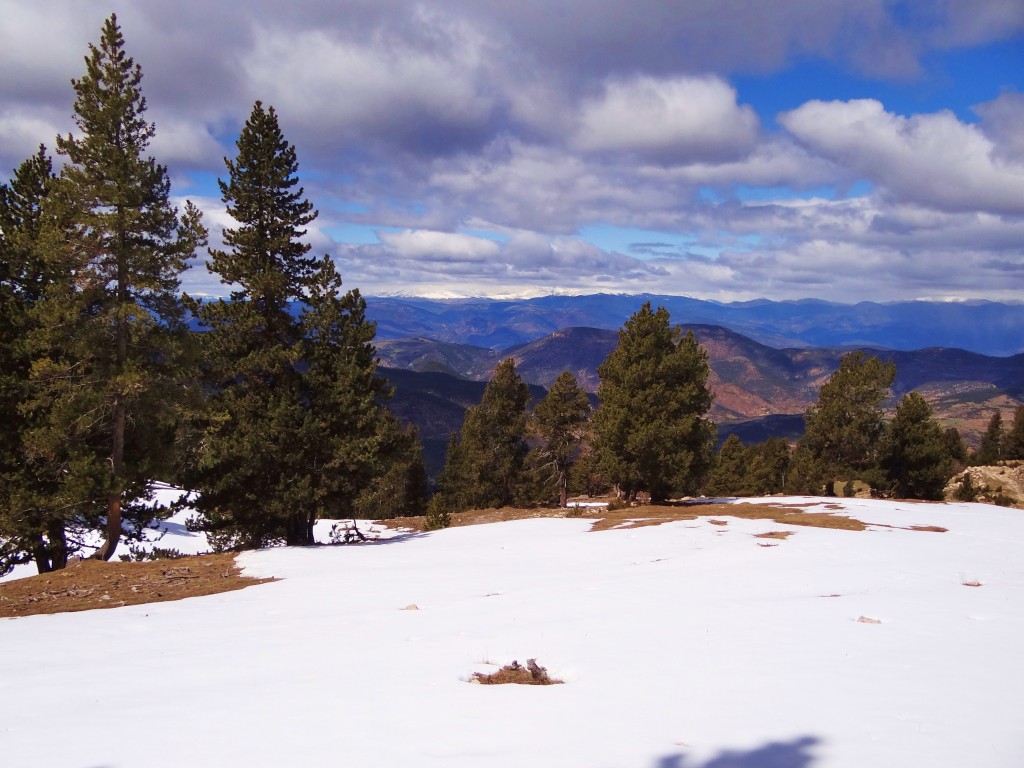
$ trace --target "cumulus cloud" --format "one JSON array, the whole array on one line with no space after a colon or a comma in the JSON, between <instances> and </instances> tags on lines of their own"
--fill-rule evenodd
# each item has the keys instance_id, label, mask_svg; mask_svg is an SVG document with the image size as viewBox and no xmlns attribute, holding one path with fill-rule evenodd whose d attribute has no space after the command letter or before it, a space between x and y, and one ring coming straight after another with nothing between
<instances>
[{"instance_id":1,"label":"cumulus cloud","mask_svg":"<svg viewBox=\"0 0 1024 768\"><path fill-rule=\"evenodd\" d=\"M813 150L879 184L898 199L918 202L945 210L984 210L1009 213L1024 213L1024 165L1004 162L999 158L992 140L976 126L961 123L950 111L904 117L887 112L879 101L869 99L842 101L812 101L780 116L779 121L788 131Z\"/></svg>"},{"instance_id":2,"label":"cumulus cloud","mask_svg":"<svg viewBox=\"0 0 1024 768\"><path fill-rule=\"evenodd\" d=\"M402 232L379 232L378 236L382 243L399 257L442 262L462 261L486 263L499 252L499 244L492 240L460 233L406 230Z\"/></svg>"},{"instance_id":3,"label":"cumulus cloud","mask_svg":"<svg viewBox=\"0 0 1024 768\"><path fill-rule=\"evenodd\" d=\"M737 104L735 90L721 79L713 77L680 77L668 79L639 77L606 83L602 96L584 103L574 144L584 151L624 152L670 163L730 159L745 154L753 145L758 133L758 119L751 108Z\"/></svg>"},{"instance_id":4,"label":"cumulus cloud","mask_svg":"<svg viewBox=\"0 0 1024 768\"><path fill-rule=\"evenodd\" d=\"M257 29L254 46L242 63L249 91L275 106L306 134L315 134L332 141L389 139L397 145L407 144L441 151L448 142L484 130L494 107L493 98L480 83L480 71L484 63L480 38L461 25L437 28L439 34L447 35L447 46L423 49L379 31L371 40L358 40L317 29L290 33L268 28Z\"/></svg>"}]
</instances>

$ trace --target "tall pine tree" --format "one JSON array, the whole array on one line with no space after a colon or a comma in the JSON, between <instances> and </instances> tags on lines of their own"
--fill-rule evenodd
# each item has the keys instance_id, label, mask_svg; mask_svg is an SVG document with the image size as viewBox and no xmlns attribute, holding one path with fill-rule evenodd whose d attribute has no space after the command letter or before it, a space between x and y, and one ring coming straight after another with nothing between
<instances>
[{"instance_id":1,"label":"tall pine tree","mask_svg":"<svg viewBox=\"0 0 1024 768\"><path fill-rule=\"evenodd\" d=\"M931 408L923 396L916 392L909 392L901 400L884 439L881 461L893 493L900 498L936 500L942 500L944 488L953 471L953 463L947 448L942 428L933 417Z\"/></svg>"},{"instance_id":2,"label":"tall pine tree","mask_svg":"<svg viewBox=\"0 0 1024 768\"><path fill-rule=\"evenodd\" d=\"M532 430L542 441L536 450L542 470L555 481L559 496L559 506L566 507L568 494L569 474L584 437L584 431L591 412L591 406L586 394L579 386L575 376L567 371L562 371L543 400L533 409Z\"/></svg>"},{"instance_id":3,"label":"tall pine tree","mask_svg":"<svg viewBox=\"0 0 1024 768\"><path fill-rule=\"evenodd\" d=\"M515 500L527 450L525 439L527 423L526 408L530 399L530 390L517 373L514 358L506 358L499 363L485 389L480 404L468 408L459 438L453 436L449 444L445 466L439 479L440 491L431 502L434 508L455 511L476 508L499 507L512 504Z\"/></svg>"},{"instance_id":4,"label":"tall pine tree","mask_svg":"<svg viewBox=\"0 0 1024 768\"><path fill-rule=\"evenodd\" d=\"M884 363L878 358L857 350L843 356L838 369L821 388L818 400L805 416L806 429L794 455L790 486L792 491L799 493L819 493L824 485L839 479L864 479L876 487L880 482L879 451L885 428L881 407L894 381L896 370L892 362Z\"/></svg>"},{"instance_id":5,"label":"tall pine tree","mask_svg":"<svg viewBox=\"0 0 1024 768\"><path fill-rule=\"evenodd\" d=\"M1024 404L1017 407L1014 413L1014 417L1009 429L1005 436L1003 448L1003 458L1011 460L1019 460L1024 459Z\"/></svg>"},{"instance_id":6,"label":"tall pine tree","mask_svg":"<svg viewBox=\"0 0 1024 768\"><path fill-rule=\"evenodd\" d=\"M95 518L98 504L105 518L105 539L96 556L111 558L121 537L123 521L144 524L148 513L142 507L152 480L169 470L173 443L174 403L181 384L176 361L184 326L178 291L184 264L206 237L197 209L190 205L181 219L170 202L170 183L166 168L146 154L156 128L145 120L146 103L141 91L142 70L124 51L124 39L114 14L103 25L99 45L91 45L83 78L73 81L75 134L57 137L57 149L66 161L46 201L40 253L57 279L33 309L33 378L37 385L37 406L46 410L46 421L30 434L31 454L59 468L61 488L57 504L83 518Z\"/></svg>"},{"instance_id":7,"label":"tall pine tree","mask_svg":"<svg viewBox=\"0 0 1024 768\"><path fill-rule=\"evenodd\" d=\"M684 337L679 328L670 326L669 312L663 307L654 312L648 302L628 320L620 331L617 347L598 368L601 382L598 394L600 403L592 421L603 475L628 495L647 490L653 501L664 501L674 494L694 494L700 486L713 461L715 426L706 416L713 400L707 385L710 370L706 353L690 331Z\"/></svg>"},{"instance_id":8,"label":"tall pine tree","mask_svg":"<svg viewBox=\"0 0 1024 768\"><path fill-rule=\"evenodd\" d=\"M207 267L233 288L229 299L195 307L208 332L203 338L212 394L201 443L203 448L189 482L201 491L196 507L217 548L263 546L280 540L291 545L313 544L313 524L318 517L351 516L356 497L384 468L382 464L381 400L390 393L375 372L374 325L365 319L365 302L356 290L341 294L341 281L330 258L314 259L302 239L317 213L299 185L296 150L283 136L274 110L256 102L237 142L237 159L226 161L229 179L220 183L223 198L237 226L224 231L225 250L213 250Z\"/></svg>"},{"instance_id":9,"label":"tall pine tree","mask_svg":"<svg viewBox=\"0 0 1024 768\"><path fill-rule=\"evenodd\" d=\"M1002 424L1002 412L996 411L990 419L985 432L982 436L979 448L972 458L972 464L977 465L994 465L1003 457L1004 443L1004 432Z\"/></svg>"},{"instance_id":10,"label":"tall pine tree","mask_svg":"<svg viewBox=\"0 0 1024 768\"><path fill-rule=\"evenodd\" d=\"M44 412L39 408L31 418L25 409L32 398L33 386L30 380L32 353L27 341L32 328L32 311L54 279L50 264L42 259L38 245L42 228L43 206L54 179L50 157L42 145L38 152L15 169L9 184L0 183L0 420L5 426L0 432L0 575L17 564L34 560L40 573L63 567L67 560L66 515L53 504L60 482L54 466L31 458L26 441L29 432L41 422Z\"/></svg>"}]
</instances>

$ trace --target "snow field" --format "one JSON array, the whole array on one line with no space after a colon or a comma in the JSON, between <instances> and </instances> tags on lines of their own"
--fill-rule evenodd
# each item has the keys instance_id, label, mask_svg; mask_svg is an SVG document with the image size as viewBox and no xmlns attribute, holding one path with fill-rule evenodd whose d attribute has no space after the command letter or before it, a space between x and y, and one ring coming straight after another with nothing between
<instances>
[{"instance_id":1,"label":"snow field","mask_svg":"<svg viewBox=\"0 0 1024 768\"><path fill-rule=\"evenodd\" d=\"M374 545L254 551L238 558L247 574L282 580L204 599L0 621L0 729L10 765L44 764L55 766L530 766L616 768L979 766L1024 766L1024 695L1020 643L1024 635L1024 512L971 504L916 504L843 499L844 514L890 526L933 525L950 529L945 534L878 527L863 531L830 530L735 518L718 527L703 519L592 534L587 519L534 519L401 536ZM566 684L546 687L469 685L470 674L530 656ZM757 539L753 533L792 530L788 540ZM121 738L103 739L104 724L113 722ZM815 503L809 498L752 501ZM180 548L170 533L160 545Z\"/></svg>"}]
</instances>

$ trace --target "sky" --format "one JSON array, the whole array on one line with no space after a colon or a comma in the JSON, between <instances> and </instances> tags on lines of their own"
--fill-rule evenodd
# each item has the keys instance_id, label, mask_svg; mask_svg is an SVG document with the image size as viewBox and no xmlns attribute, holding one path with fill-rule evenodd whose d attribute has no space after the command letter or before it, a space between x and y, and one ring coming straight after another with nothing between
<instances>
[{"instance_id":1,"label":"sky","mask_svg":"<svg viewBox=\"0 0 1024 768\"><path fill-rule=\"evenodd\" d=\"M83 59L111 9L117 12L129 54L142 66L149 118L157 125L151 154L170 169L175 200L191 199L205 212L213 246L230 223L216 185L255 100L276 108L285 137L296 146L304 191L321 213L306 235L316 254L332 254L347 285L369 295L522 297L559 293L657 293L725 301L812 298L843 302L925 299L1020 301L1024 293L1024 7L1022 0L527 0L412 2L406 0L178 1L0 0L0 178L58 134L73 131L71 79L84 74ZM229 291L198 257L182 284L193 295L222 295Z\"/></svg>"}]
</instances>

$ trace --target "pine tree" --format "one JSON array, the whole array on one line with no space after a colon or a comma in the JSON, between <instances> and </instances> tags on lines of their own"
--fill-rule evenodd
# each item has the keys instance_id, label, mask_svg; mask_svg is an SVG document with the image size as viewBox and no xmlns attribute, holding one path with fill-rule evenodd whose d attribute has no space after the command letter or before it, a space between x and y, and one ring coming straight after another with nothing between
<instances>
[{"instance_id":1,"label":"pine tree","mask_svg":"<svg viewBox=\"0 0 1024 768\"><path fill-rule=\"evenodd\" d=\"M805 416L806 429L797 449L791 475L791 487L794 492L819 493L822 485L838 479L863 479L874 485L878 482L879 447L885 427L882 417L881 404L887 396L896 374L893 362L886 363L860 350L843 355L838 369L822 387L817 402Z\"/></svg>"},{"instance_id":2,"label":"pine tree","mask_svg":"<svg viewBox=\"0 0 1024 768\"><path fill-rule=\"evenodd\" d=\"M1001 412L996 411L991 418L985 432L982 437L980 447L973 457L972 463L981 466L996 464L1003 456L1003 450L1004 438Z\"/></svg>"},{"instance_id":3,"label":"pine tree","mask_svg":"<svg viewBox=\"0 0 1024 768\"><path fill-rule=\"evenodd\" d=\"M196 506L216 548L250 548L281 541L291 545L312 545L314 522L321 517L352 517L357 497L391 469L389 454L401 440L381 425L384 414L380 401L391 393L376 374L375 325L365 318L366 304L357 290L341 293L342 282L330 258L312 259L302 238L317 214L298 185L296 149L284 139L274 110L257 102L237 141L238 156L226 162L230 179L219 182L228 211L239 225L223 232L228 250L211 251L209 268L234 288L229 299L195 307L208 332L204 337L213 394L203 436L203 448L190 482L202 492ZM299 318L291 309L303 305Z\"/></svg>"},{"instance_id":4,"label":"pine tree","mask_svg":"<svg viewBox=\"0 0 1024 768\"><path fill-rule=\"evenodd\" d=\"M1003 458L1009 460L1019 460L1024 459L1024 404L1016 408L1013 420L1009 430L1005 436L1003 448Z\"/></svg>"},{"instance_id":5,"label":"pine tree","mask_svg":"<svg viewBox=\"0 0 1024 768\"><path fill-rule=\"evenodd\" d=\"M786 485L791 461L789 444L782 438L770 438L763 442L750 446L750 462L746 474L746 488L753 495L765 495L782 492Z\"/></svg>"},{"instance_id":6,"label":"pine tree","mask_svg":"<svg viewBox=\"0 0 1024 768\"><path fill-rule=\"evenodd\" d=\"M583 439L585 427L592 409L586 394L579 386L575 376L564 370L558 377L545 397L534 409L532 423L533 430L543 443L536 449L541 469L554 479L558 490L559 504L563 508L567 506L569 474Z\"/></svg>"},{"instance_id":7,"label":"pine tree","mask_svg":"<svg viewBox=\"0 0 1024 768\"><path fill-rule=\"evenodd\" d=\"M148 523L148 512L141 508L151 481L170 467L176 391L181 387L175 360L184 327L178 289L186 261L205 238L198 211L190 205L181 220L170 203L170 183L166 169L146 154L156 128L145 120L146 103L141 91L142 70L124 51L124 38L113 14L102 27L99 45L91 45L84 77L74 81L74 120L80 134L57 137L57 151L67 159L47 198L40 251L52 274L63 276L47 287L44 298L33 307L33 378L37 385L37 407L46 410L46 423L32 432L29 441L33 455L59 468L62 483L58 504L84 518L97 518L97 504L105 514L105 539L96 556L110 559L121 539L123 522Z\"/></svg>"},{"instance_id":8,"label":"pine tree","mask_svg":"<svg viewBox=\"0 0 1024 768\"><path fill-rule=\"evenodd\" d=\"M305 463L309 415L305 406L299 365L302 354L303 325L290 311L292 305L303 300L311 288L316 264L302 238L317 214L298 183L296 149L283 138L274 108L266 109L257 101L236 142L236 160L225 159L229 180L218 182L229 214L238 225L222 232L227 250L211 250L207 267L232 289L229 299L196 306L195 311L209 331L203 337L212 397L199 462L190 483L201 491L196 507L218 548L264 546L277 541L299 544L308 543L310 526L302 502L317 494L314 479Z\"/></svg>"},{"instance_id":9,"label":"pine tree","mask_svg":"<svg viewBox=\"0 0 1024 768\"><path fill-rule=\"evenodd\" d=\"M897 407L895 416L886 434L882 454L881 465L885 472L893 493L900 498L942 500L944 488L953 471L953 465L948 453L942 428L933 417L931 408L925 399L917 392L909 392L901 400Z\"/></svg>"},{"instance_id":10,"label":"pine tree","mask_svg":"<svg viewBox=\"0 0 1024 768\"><path fill-rule=\"evenodd\" d=\"M712 463L715 427L706 417L713 397L707 386L709 371L707 355L690 332L681 338L681 329L670 327L668 311L661 307L655 312L648 301L620 329L617 347L598 368L601 382L598 394L600 404L593 418L594 433L603 474L629 496L646 489L654 501L663 501L673 494L691 494L697 491Z\"/></svg>"},{"instance_id":11,"label":"pine tree","mask_svg":"<svg viewBox=\"0 0 1024 768\"><path fill-rule=\"evenodd\" d=\"M962 468L967 462L968 457L966 445L959 431L956 427L947 427L943 433L943 443L946 453L957 467Z\"/></svg>"},{"instance_id":12,"label":"pine tree","mask_svg":"<svg viewBox=\"0 0 1024 768\"><path fill-rule=\"evenodd\" d=\"M357 289L341 294L342 282L331 259L325 256L321 261L309 293L301 321L303 334L302 355L306 368L301 377L304 404L307 414L303 437L304 455L308 457L307 472L312 478L312 497L305 507L307 529L300 538L312 544L312 525L317 517L352 517L356 498L376 480L380 483L390 471L402 472L393 464L413 460L414 448L396 420L379 402L392 393L384 380L376 375L376 351L372 344L376 325L366 319L366 304Z\"/></svg>"},{"instance_id":13,"label":"pine tree","mask_svg":"<svg viewBox=\"0 0 1024 768\"><path fill-rule=\"evenodd\" d=\"M0 431L0 576L17 564L34 560L40 573L63 567L67 563L68 543L65 528L66 516L52 504L60 485L52 467L30 458L26 442L29 432L42 421L39 409L31 419L24 409L32 397L31 369L32 355L26 340L32 329L31 312L55 278L48 263L41 258L38 245L42 228L43 206L54 179L51 160L41 145L38 152L15 169L9 184L0 183L0 421L4 426Z\"/></svg>"},{"instance_id":14,"label":"pine tree","mask_svg":"<svg viewBox=\"0 0 1024 768\"><path fill-rule=\"evenodd\" d=\"M736 434L730 434L724 442L716 457L714 464L708 475L703 491L710 496L743 496L750 495L747 486L747 472L751 457L750 451Z\"/></svg>"},{"instance_id":15,"label":"pine tree","mask_svg":"<svg viewBox=\"0 0 1024 768\"><path fill-rule=\"evenodd\" d=\"M450 441L444 469L439 478L440 492L432 502L433 506L447 511L506 506L515 501L527 451L526 441L527 409L530 398L529 388L516 373L514 359L508 358L499 363L485 389L480 404L468 408L459 438Z\"/></svg>"}]
</instances>

